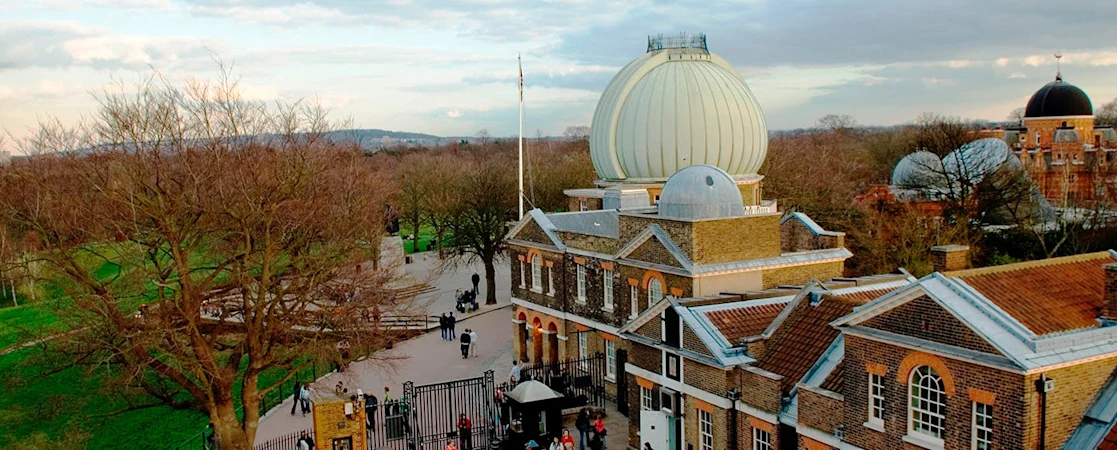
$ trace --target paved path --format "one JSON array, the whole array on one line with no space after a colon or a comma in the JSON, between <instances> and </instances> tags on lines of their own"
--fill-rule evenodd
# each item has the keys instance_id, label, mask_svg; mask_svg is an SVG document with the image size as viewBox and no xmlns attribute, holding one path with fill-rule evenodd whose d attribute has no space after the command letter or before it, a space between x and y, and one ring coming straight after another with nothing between
<instances>
[{"instance_id":1,"label":"paved path","mask_svg":"<svg viewBox=\"0 0 1117 450\"><path fill-rule=\"evenodd\" d=\"M423 252L412 255L414 263L403 265L405 273L415 280L429 280L435 291L418 296L420 301L430 301L429 312L433 315L454 311L455 315L460 316L454 309L456 302L455 294L457 289L472 289L471 275L476 272L480 277L478 301L482 312L491 307L484 305L485 292L484 267L479 263L466 267L444 267L436 252ZM510 301L510 270L507 261L498 261L496 265L496 296L498 305L508 305Z\"/></svg>"},{"instance_id":2,"label":"paved path","mask_svg":"<svg viewBox=\"0 0 1117 450\"><path fill-rule=\"evenodd\" d=\"M512 361L510 314L507 308L508 303L504 303L504 307L499 309L491 307L481 309L483 314L460 321L456 329L460 332L466 328L473 328L478 334L478 354L476 358L462 359L458 342L441 340L438 329L397 345L391 350L383 352L382 356L402 359L393 360L391 365L380 361L369 361L352 364L345 373L333 373L319 380L315 385L316 390L331 391L338 381L343 381L352 393L357 388L376 393L378 397L382 397L384 385L389 387L396 398L402 393L402 384L406 381L424 384L479 376L489 369L495 370L495 379L502 380L510 370ZM310 416L290 415L291 403L289 399L273 409L261 422L257 436L257 442L263 442L290 432L312 427Z\"/></svg>"}]
</instances>

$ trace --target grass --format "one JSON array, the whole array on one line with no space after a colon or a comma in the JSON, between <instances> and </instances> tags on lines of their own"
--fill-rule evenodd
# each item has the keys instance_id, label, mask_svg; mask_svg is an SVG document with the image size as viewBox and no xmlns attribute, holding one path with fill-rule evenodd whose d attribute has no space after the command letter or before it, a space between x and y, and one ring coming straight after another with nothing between
<instances>
[{"instance_id":1,"label":"grass","mask_svg":"<svg viewBox=\"0 0 1117 450\"><path fill-rule=\"evenodd\" d=\"M88 437L87 448L168 448L195 436L206 427L209 418L197 410L179 410L163 406L121 412L131 404L150 404L153 398L105 391L111 373L104 368L89 373L83 368L71 368L45 377L35 359L42 354L39 348L29 347L0 356L0 381L5 387L5 395L0 395L0 440L8 442L33 442L56 448L80 446L80 441L61 441L68 432L77 431ZM54 311L65 311L70 301L60 286L43 282L35 291L48 300L0 310L0 350L10 348L39 336L67 331L67 324L56 315ZM104 281L128 272L131 268L91 258L89 266L97 279ZM118 305L124 311L134 311L140 304L151 300L156 294L156 287L149 283L145 294L128 300ZM282 378L287 373L281 369L270 369L260 376L261 386L266 386ZM119 256L124 249L108 249L110 256ZM235 387L234 395L239 404L240 387ZM281 394L290 394L289 385Z\"/></svg>"},{"instance_id":2,"label":"grass","mask_svg":"<svg viewBox=\"0 0 1117 450\"><path fill-rule=\"evenodd\" d=\"M428 224L425 224L420 227L418 235L419 239L419 251L431 251L431 247L436 240L435 231L434 227ZM415 253L414 242L412 239L404 239L403 245L405 254L410 254ZM412 229L405 225L401 225L400 232L400 236L408 236L413 234ZM443 240L444 246L449 244L450 238L448 230Z\"/></svg>"}]
</instances>

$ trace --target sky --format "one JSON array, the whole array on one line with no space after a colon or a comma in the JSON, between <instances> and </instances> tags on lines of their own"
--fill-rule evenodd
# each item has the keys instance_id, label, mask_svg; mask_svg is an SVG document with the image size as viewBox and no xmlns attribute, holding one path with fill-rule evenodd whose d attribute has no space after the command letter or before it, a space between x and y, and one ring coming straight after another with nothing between
<instances>
[{"instance_id":1,"label":"sky","mask_svg":"<svg viewBox=\"0 0 1117 450\"><path fill-rule=\"evenodd\" d=\"M770 129L810 127L824 114L848 114L866 126L911 122L925 111L973 119L1002 120L1056 74L1055 52L1061 52L1063 78L1088 92L1096 107L1117 97L1117 1L1109 0L779 0L633 1L587 0L353 0L0 0L0 128L17 137L28 135L37 122L53 118L71 124L96 110L93 94L115 80L137 80L155 69L172 81L217 78L216 57L232 65L249 99L288 102L315 97L337 118L350 118L355 127L421 132L444 136L469 136L484 128L493 136L514 136L517 131L517 53L522 54L525 85L525 134L560 135L567 126L590 124L599 95L616 71L645 52L648 35L705 32L709 48L737 67L762 105Z\"/></svg>"}]
</instances>

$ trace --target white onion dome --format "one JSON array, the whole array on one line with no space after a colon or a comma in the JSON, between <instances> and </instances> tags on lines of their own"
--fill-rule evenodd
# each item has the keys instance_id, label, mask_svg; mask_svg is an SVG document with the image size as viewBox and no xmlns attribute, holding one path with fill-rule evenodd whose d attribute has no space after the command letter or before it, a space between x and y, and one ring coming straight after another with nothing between
<instances>
[{"instance_id":1,"label":"white onion dome","mask_svg":"<svg viewBox=\"0 0 1117 450\"><path fill-rule=\"evenodd\" d=\"M942 162L936 154L926 151L918 151L903 157L896 165L892 173L891 184L897 186L917 187L921 188L944 187L948 184Z\"/></svg>"},{"instance_id":2,"label":"white onion dome","mask_svg":"<svg viewBox=\"0 0 1117 450\"><path fill-rule=\"evenodd\" d=\"M670 48L662 41L649 40L649 51L620 70L604 90L595 111L591 129L590 148L594 167L600 179L636 182L662 182L681 168L702 164L715 166L734 176L756 174L767 153L768 137L764 116L759 104L742 77L728 62L707 50L704 35L699 46L684 45Z\"/></svg>"},{"instance_id":3,"label":"white onion dome","mask_svg":"<svg viewBox=\"0 0 1117 450\"><path fill-rule=\"evenodd\" d=\"M737 217L744 215L743 199L735 181L726 171L712 165L692 165L679 170L667 180L660 195L658 206L658 213L660 217L691 220Z\"/></svg>"},{"instance_id":4,"label":"white onion dome","mask_svg":"<svg viewBox=\"0 0 1117 450\"><path fill-rule=\"evenodd\" d=\"M985 138L970 142L943 157L942 162L945 171L954 180L972 185L978 184L988 175L993 173L1007 163L1013 167L1020 167L1020 163L1014 156L1011 150L1003 140L995 138Z\"/></svg>"}]
</instances>

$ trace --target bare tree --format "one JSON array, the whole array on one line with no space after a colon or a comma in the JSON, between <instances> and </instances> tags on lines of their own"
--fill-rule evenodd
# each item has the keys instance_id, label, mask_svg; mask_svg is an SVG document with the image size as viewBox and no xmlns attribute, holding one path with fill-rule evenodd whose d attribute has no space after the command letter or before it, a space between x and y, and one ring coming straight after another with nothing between
<instances>
[{"instance_id":1,"label":"bare tree","mask_svg":"<svg viewBox=\"0 0 1117 450\"><path fill-rule=\"evenodd\" d=\"M475 137L478 141L479 145L483 147L487 146L492 139L491 134L488 129L482 129L476 132Z\"/></svg>"},{"instance_id":2,"label":"bare tree","mask_svg":"<svg viewBox=\"0 0 1117 450\"><path fill-rule=\"evenodd\" d=\"M588 139L590 135L591 129L589 126L582 125L578 126L568 126L565 130L563 134L567 139L582 140Z\"/></svg>"},{"instance_id":3,"label":"bare tree","mask_svg":"<svg viewBox=\"0 0 1117 450\"><path fill-rule=\"evenodd\" d=\"M841 132L848 131L858 126L857 122L852 116L845 114L827 114L818 119L816 127L820 129Z\"/></svg>"},{"instance_id":4,"label":"bare tree","mask_svg":"<svg viewBox=\"0 0 1117 450\"><path fill-rule=\"evenodd\" d=\"M24 143L34 156L0 169L0 223L12 234L35 240L42 250L32 256L48 266L42 273L67 295L56 314L73 331L47 343L61 357L62 367L116 365L120 380L114 388L146 393L151 401L131 408L167 405L196 408L207 415L222 449L251 450L262 413L260 400L314 361L346 362L380 357L377 351L397 336L369 324L369 313L407 312L410 299L393 297L394 268L368 269L361 265L375 255L384 231L382 178L356 148L339 147L322 136L334 126L322 108L312 103L280 104L273 108L241 98L237 79L224 70L216 83L192 79L180 90L157 75L98 97L100 107L87 124L72 130L46 126ZM278 367L288 374L272 384L262 384L260 374ZM106 265L117 269L107 277L97 270Z\"/></svg>"},{"instance_id":5,"label":"bare tree","mask_svg":"<svg viewBox=\"0 0 1117 450\"><path fill-rule=\"evenodd\" d=\"M458 262L471 263L480 260L485 268L486 292L486 304L495 304L495 262L504 254L503 239L508 229L508 221L515 219L516 201L516 176L514 172L497 152L479 154L477 159L460 167L462 178L459 191L460 198L450 228L457 254L451 256Z\"/></svg>"},{"instance_id":6,"label":"bare tree","mask_svg":"<svg viewBox=\"0 0 1117 450\"><path fill-rule=\"evenodd\" d=\"M1006 125L1011 126L1022 126L1025 113L1025 107L1017 107L1008 114L1006 118Z\"/></svg>"},{"instance_id":7,"label":"bare tree","mask_svg":"<svg viewBox=\"0 0 1117 450\"><path fill-rule=\"evenodd\" d=\"M1097 109L1095 113L1095 125L1100 126L1117 126L1117 98L1104 104Z\"/></svg>"},{"instance_id":8,"label":"bare tree","mask_svg":"<svg viewBox=\"0 0 1117 450\"><path fill-rule=\"evenodd\" d=\"M403 223L411 226L413 247L414 252L421 252L419 239L422 226L428 219L427 199L429 184L425 181L429 175L431 168L425 164L427 160L422 153L412 153L403 157L403 161L400 165L401 169L398 173L398 183L399 189L396 194L398 203L402 210L400 216Z\"/></svg>"}]
</instances>

